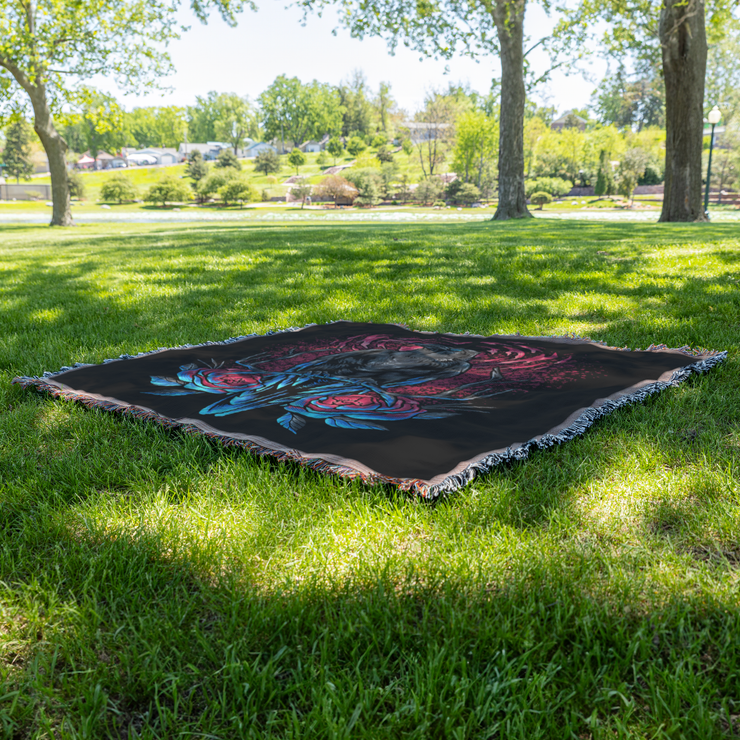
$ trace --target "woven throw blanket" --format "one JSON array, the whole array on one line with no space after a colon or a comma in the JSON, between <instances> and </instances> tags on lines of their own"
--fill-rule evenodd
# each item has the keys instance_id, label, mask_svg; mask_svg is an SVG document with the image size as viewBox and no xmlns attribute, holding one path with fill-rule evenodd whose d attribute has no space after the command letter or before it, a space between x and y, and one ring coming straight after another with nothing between
<instances>
[{"instance_id":1,"label":"woven throw blanket","mask_svg":"<svg viewBox=\"0 0 740 740\"><path fill-rule=\"evenodd\" d=\"M723 360L727 352L651 347L644 351L621 350L587 340L565 337L484 336L418 332L396 324L340 322L192 346L159 350L91 365L78 364L40 377L20 377L12 381L82 403L205 434L252 451L302 463L321 471L391 483L429 498L455 490L499 463L525 458L530 449L547 447L583 433L595 420L625 404L641 400Z\"/></svg>"}]
</instances>

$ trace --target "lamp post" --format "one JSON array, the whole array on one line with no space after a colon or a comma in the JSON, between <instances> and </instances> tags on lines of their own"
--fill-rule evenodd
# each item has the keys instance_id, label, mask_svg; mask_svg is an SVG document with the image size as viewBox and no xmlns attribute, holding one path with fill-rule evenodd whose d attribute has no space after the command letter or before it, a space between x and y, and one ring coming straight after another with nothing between
<instances>
[{"instance_id":1,"label":"lamp post","mask_svg":"<svg viewBox=\"0 0 740 740\"><path fill-rule=\"evenodd\" d=\"M715 105L708 115L707 118L712 127L711 131L710 148L708 162L707 180L706 181L704 206L706 219L709 220L709 214L708 210L711 174L712 153L713 151L715 127L721 118L721 112L717 106Z\"/></svg>"}]
</instances>

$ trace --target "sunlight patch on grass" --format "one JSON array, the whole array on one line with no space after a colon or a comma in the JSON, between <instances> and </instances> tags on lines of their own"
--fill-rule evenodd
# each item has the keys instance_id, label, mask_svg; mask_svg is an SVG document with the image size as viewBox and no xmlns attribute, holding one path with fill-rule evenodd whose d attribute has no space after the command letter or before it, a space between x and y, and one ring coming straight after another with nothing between
<instances>
[{"instance_id":1,"label":"sunlight patch on grass","mask_svg":"<svg viewBox=\"0 0 740 740\"><path fill-rule=\"evenodd\" d=\"M460 737L668 737L722 737L722 717L740 714L733 682L740 663L738 592L740 511L740 373L737 368L740 242L731 227L539 222L527 224L292 226L84 226L72 232L5 226L0 254L0 304L6 330L0 349L0 514L0 695L14 697L0 707L0 722L18 736L59 733L119 737L206 733L216 737L331 737L411 738ZM10 377L164 347L338 319L403 322L415 328L475 333L584 334L617 346L698 345L731 350L726 365L601 421L579 439L500 468L432 507L382 487L371 487L264 460L207 439L20 391Z\"/></svg>"}]
</instances>

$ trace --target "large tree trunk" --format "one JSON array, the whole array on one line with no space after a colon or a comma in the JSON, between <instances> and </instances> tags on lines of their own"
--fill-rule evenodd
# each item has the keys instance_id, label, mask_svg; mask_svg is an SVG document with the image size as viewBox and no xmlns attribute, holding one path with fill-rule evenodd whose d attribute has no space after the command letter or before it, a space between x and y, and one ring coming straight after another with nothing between
<instances>
[{"instance_id":1,"label":"large tree trunk","mask_svg":"<svg viewBox=\"0 0 740 740\"><path fill-rule=\"evenodd\" d=\"M499 152L499 195L498 206L493 219L500 220L532 217L526 206L524 180L524 156L523 129L526 94L524 80L523 28L525 9L525 0L497 0L492 10L499 41L502 73L501 90Z\"/></svg>"},{"instance_id":2,"label":"large tree trunk","mask_svg":"<svg viewBox=\"0 0 740 740\"><path fill-rule=\"evenodd\" d=\"M34 111L34 128L43 145L48 159L51 178L53 207L50 225L55 226L74 226L71 212L70 193L67 172L66 157L67 145L65 141L55 128L46 96L46 91L44 85L26 87L31 100Z\"/></svg>"},{"instance_id":3,"label":"large tree trunk","mask_svg":"<svg viewBox=\"0 0 740 740\"><path fill-rule=\"evenodd\" d=\"M659 26L666 94L666 156L664 201L660 221L668 222L705 221L706 217L703 210L702 193L702 164L703 110L707 49L704 0L663 0Z\"/></svg>"}]
</instances>

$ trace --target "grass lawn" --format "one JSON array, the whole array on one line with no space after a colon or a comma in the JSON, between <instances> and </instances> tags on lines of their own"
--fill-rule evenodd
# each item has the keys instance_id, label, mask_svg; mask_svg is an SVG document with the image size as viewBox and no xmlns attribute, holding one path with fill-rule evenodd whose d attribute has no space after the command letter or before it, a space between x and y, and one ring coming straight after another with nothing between
<instances>
[{"instance_id":1,"label":"grass lawn","mask_svg":"<svg viewBox=\"0 0 740 740\"><path fill-rule=\"evenodd\" d=\"M317 162L319 155L315 153L306 153L307 163L297 170L287 163L287 157L280 157L281 171L268 176L254 171L254 160L240 159L243 174L261 195L265 190L270 197L283 197L289 188L282 183L292 176L298 174L313 184L319 183L323 178L323 171L335 163L331 157L328 163L321 168ZM156 183L165 176L185 177L186 164L172 166L140 167L100 171L80 171L86 190L86 202L94 204L100 200L100 190L104 182L112 177L124 175L130 179L138 191L138 197L142 198L150 186ZM417 153L410 157L403 152L395 154L395 161L398 167L399 178L406 174L411 182L418 182L423 176ZM368 149L361 155L367 166L380 166L374 155L376 149ZM343 156L336 159L336 165L348 165L356 159L345 152ZM50 176L32 179L35 184L51 184ZM209 167L213 170L215 162L208 162Z\"/></svg>"},{"instance_id":2,"label":"grass lawn","mask_svg":"<svg viewBox=\"0 0 740 740\"><path fill-rule=\"evenodd\" d=\"M740 243L737 225L599 224L540 220L514 224L322 225L94 225L62 230L25 226L0 226L0 734L8 738L605 738L722 738L740 735ZM134 352L337 319L407 322L413 328L456 332L588 335L618 346L644 347L654 342L731 350L727 363L645 403L616 412L578 439L492 473L435 505L254 457L210 441L11 387L11 378Z\"/></svg>"}]
</instances>

